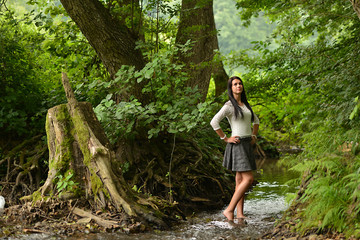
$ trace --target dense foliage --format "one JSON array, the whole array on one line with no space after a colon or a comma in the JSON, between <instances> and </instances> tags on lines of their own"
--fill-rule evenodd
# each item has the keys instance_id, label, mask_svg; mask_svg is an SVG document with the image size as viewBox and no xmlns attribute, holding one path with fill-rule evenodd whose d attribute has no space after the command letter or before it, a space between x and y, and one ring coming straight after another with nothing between
<instances>
[{"instance_id":1,"label":"dense foliage","mask_svg":"<svg viewBox=\"0 0 360 240\"><path fill-rule=\"evenodd\" d=\"M41 95L44 94L44 90L36 78L40 77L35 69L40 67L36 61L38 48L35 42L42 41L42 36L35 34L31 34L28 29L23 29L19 27L16 19L12 19L10 11L2 16L3 21L0 27L1 34L0 39L0 67L1 76L0 80L1 88L0 92L1 96L0 103L0 128L3 133L18 133L19 135L27 133L34 134L33 129L40 127L35 125L39 119L39 115L46 110L42 103L42 99ZM27 129L31 129L29 132Z\"/></svg>"},{"instance_id":2,"label":"dense foliage","mask_svg":"<svg viewBox=\"0 0 360 240\"><path fill-rule=\"evenodd\" d=\"M118 72L117 76L114 80L101 84L106 88L109 93L95 109L96 114L105 127L108 136L109 136L114 143L120 135L131 139L141 131L147 131L147 135L149 139L162 134L173 134L187 132L207 124L204 120L208 116L207 112L210 106L209 102L199 103L200 94L197 88L186 87L187 75L184 70L185 66L177 62L178 51L186 52L190 48L189 44L180 47L176 47L158 54L154 54L151 61L141 71L135 71L134 67L124 66ZM154 96L154 100L144 106L136 99L126 102L117 103L112 99L113 95L125 90L125 88L141 83L144 79L149 80L142 90L143 93L151 92ZM122 124L126 121L126 125Z\"/></svg>"}]
</instances>

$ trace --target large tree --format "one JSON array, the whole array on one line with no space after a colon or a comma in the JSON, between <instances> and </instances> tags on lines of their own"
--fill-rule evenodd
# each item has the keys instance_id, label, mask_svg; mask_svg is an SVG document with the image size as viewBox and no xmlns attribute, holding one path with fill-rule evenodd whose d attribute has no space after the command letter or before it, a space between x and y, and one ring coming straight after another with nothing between
<instances>
[{"instance_id":1,"label":"large tree","mask_svg":"<svg viewBox=\"0 0 360 240\"><path fill-rule=\"evenodd\" d=\"M176 41L177 43L184 44L190 40L194 42L190 55L184 56L181 59L190 66L189 70L191 78L188 85L192 87L198 86L199 90L205 98L208 88L211 75L213 72L216 85L217 95L219 95L221 91L225 90L227 79L227 75L223 67L222 62L214 62L212 61L217 51L213 51L219 49L218 45L217 32L214 19L213 6L213 0L199 1L187 0L183 0L179 26Z\"/></svg>"}]
</instances>

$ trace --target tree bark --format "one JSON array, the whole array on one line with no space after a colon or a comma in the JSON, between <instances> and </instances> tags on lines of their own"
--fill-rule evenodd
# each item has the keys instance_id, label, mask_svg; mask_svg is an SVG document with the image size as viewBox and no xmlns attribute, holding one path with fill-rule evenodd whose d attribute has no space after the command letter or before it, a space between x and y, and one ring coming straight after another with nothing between
<instances>
[{"instance_id":1,"label":"tree bark","mask_svg":"<svg viewBox=\"0 0 360 240\"><path fill-rule=\"evenodd\" d=\"M99 0L62 0L60 1L71 18L76 24L94 49L113 79L122 65L135 66L136 70L142 69L146 63L140 50L139 49L135 49L138 38L132 31L128 29L124 23L112 17L108 9L105 8ZM135 97L141 101L149 98L141 93L143 83L130 90L131 92L126 93L120 98L126 99L131 95L135 95Z\"/></svg>"},{"instance_id":2,"label":"tree bark","mask_svg":"<svg viewBox=\"0 0 360 240\"><path fill-rule=\"evenodd\" d=\"M213 8L213 0L205 0L207 1L199 0L183 0L180 17L180 21L176 39L176 43L181 44L185 44L188 40L195 41L189 57L188 54L181 56L181 60L185 62L189 67L190 79L187 86L193 87L198 86L199 90L202 95L203 100L205 100L208 89L212 71L217 80L224 76L225 70L221 70L222 64L213 66L211 62L215 54L215 50L219 49L218 46L217 33L214 19Z\"/></svg>"},{"instance_id":3,"label":"tree bark","mask_svg":"<svg viewBox=\"0 0 360 240\"><path fill-rule=\"evenodd\" d=\"M356 13L360 20L360 0L350 0L351 3Z\"/></svg>"},{"instance_id":4,"label":"tree bark","mask_svg":"<svg viewBox=\"0 0 360 240\"><path fill-rule=\"evenodd\" d=\"M80 29L96 52L109 72L111 76L114 76L122 65L126 65L135 66L138 71L143 68L145 64L141 51L135 49L135 44L137 37L132 34L125 25L121 24L118 20L113 18L107 9L103 6L101 2L97 0L61 0L61 2L68 14Z\"/></svg>"},{"instance_id":5,"label":"tree bark","mask_svg":"<svg viewBox=\"0 0 360 240\"><path fill-rule=\"evenodd\" d=\"M215 63L214 64L213 73L213 77L215 84L215 97L216 97L220 96L223 92L227 90L227 82L229 77L226 72L223 65L222 61L220 61Z\"/></svg>"}]
</instances>

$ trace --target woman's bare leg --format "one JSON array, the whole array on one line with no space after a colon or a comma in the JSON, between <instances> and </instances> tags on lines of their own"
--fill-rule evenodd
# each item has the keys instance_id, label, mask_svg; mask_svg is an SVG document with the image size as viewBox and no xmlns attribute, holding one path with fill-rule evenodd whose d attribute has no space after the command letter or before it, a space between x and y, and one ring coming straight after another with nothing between
<instances>
[{"instance_id":1,"label":"woman's bare leg","mask_svg":"<svg viewBox=\"0 0 360 240\"><path fill-rule=\"evenodd\" d=\"M249 172L241 172L241 179L242 179L238 186L236 188L230 203L228 207L225 209L223 213L225 217L229 220L233 220L234 218L234 211L239 202L241 198L243 198L246 191L252 183L253 181L253 175L251 171L247 171Z\"/></svg>"},{"instance_id":2,"label":"woman's bare leg","mask_svg":"<svg viewBox=\"0 0 360 240\"><path fill-rule=\"evenodd\" d=\"M245 218L244 214L243 213L244 204L245 194L239 201L236 207L237 214L237 218ZM241 172L236 172L235 180L236 182L236 186L235 190L241 182L242 180Z\"/></svg>"}]
</instances>

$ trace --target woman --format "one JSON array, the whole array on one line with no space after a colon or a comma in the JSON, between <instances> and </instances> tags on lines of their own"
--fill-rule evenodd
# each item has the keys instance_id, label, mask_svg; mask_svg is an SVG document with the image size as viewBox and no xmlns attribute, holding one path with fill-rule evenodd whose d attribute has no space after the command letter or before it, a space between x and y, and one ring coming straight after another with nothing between
<instances>
[{"instance_id":1,"label":"woman","mask_svg":"<svg viewBox=\"0 0 360 240\"><path fill-rule=\"evenodd\" d=\"M237 218L241 219L245 218L243 211L245 193L252 183L254 179L252 170L256 170L256 165L254 155L252 149L252 145L256 143L259 126L259 119L253 111L247 100L244 87L241 78L234 76L228 80L228 90L229 100L213 118L210 123L213 128L222 140L227 142L226 148L224 156L223 166L228 169L236 172L235 180L236 182L236 188L230 203L223 213L226 218L230 221L233 221L235 208L237 208ZM226 136L220 127L219 122L226 117L230 124L232 133L230 138ZM251 129L251 124L253 121L253 129Z\"/></svg>"}]
</instances>

